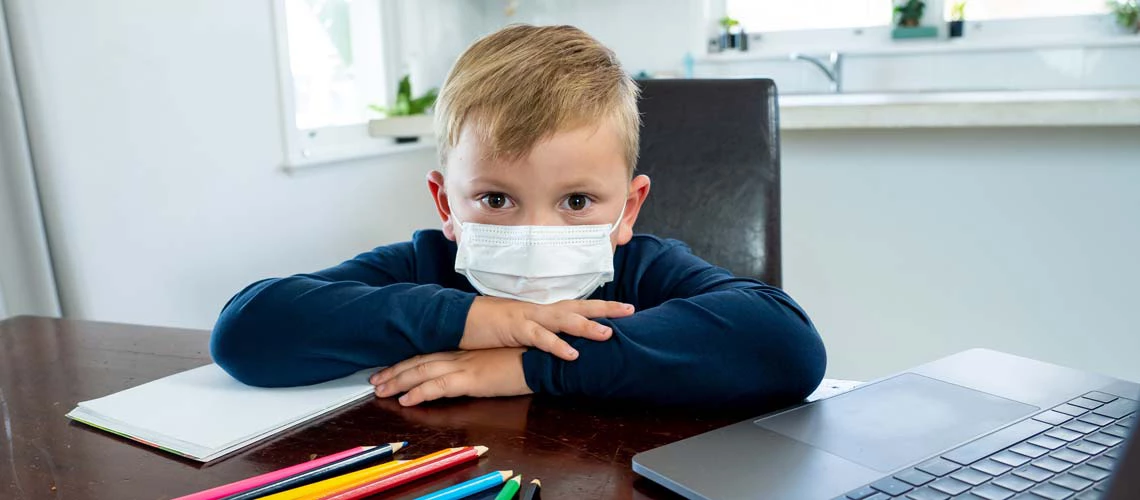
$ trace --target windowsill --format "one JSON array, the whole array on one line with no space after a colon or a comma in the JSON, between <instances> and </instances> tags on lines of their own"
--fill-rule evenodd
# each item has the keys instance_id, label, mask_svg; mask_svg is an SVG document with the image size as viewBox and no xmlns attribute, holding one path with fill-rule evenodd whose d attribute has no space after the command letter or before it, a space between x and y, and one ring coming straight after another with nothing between
<instances>
[{"instance_id":1,"label":"windowsill","mask_svg":"<svg viewBox=\"0 0 1140 500\"><path fill-rule=\"evenodd\" d=\"M886 41L882 44L864 47L855 47L838 50L842 55L850 57L873 56L895 56L917 54L944 53L993 52L1028 50L1039 50L1077 48L1103 48L1140 46L1140 35L1121 34L1117 36L1020 39L978 40L969 38ZM798 50L791 48L785 48L769 46L746 52L728 52L698 56L694 59L696 63L717 64L728 64L761 61L788 60L789 54L795 52L811 53L826 52L831 49Z\"/></svg>"},{"instance_id":2,"label":"windowsill","mask_svg":"<svg viewBox=\"0 0 1140 500\"><path fill-rule=\"evenodd\" d=\"M433 139L428 137L414 143L400 144L369 144L357 147L344 147L332 148L328 150L311 152L309 156L291 159L287 159L282 166L285 171L291 173L319 166L340 164L374 158L435 149L436 145Z\"/></svg>"},{"instance_id":3,"label":"windowsill","mask_svg":"<svg viewBox=\"0 0 1140 500\"><path fill-rule=\"evenodd\" d=\"M1066 91L1011 91L797 95L781 96L779 100L781 130L796 130L1001 127L1122 126L1140 126L1140 90L1070 90Z\"/></svg>"}]
</instances>

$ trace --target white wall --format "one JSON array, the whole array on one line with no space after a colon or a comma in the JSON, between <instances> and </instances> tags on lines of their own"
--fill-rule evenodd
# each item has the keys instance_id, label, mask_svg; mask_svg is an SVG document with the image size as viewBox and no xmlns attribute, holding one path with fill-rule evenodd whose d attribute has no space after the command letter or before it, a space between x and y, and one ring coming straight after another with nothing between
<instances>
[{"instance_id":1,"label":"white wall","mask_svg":"<svg viewBox=\"0 0 1140 500\"><path fill-rule=\"evenodd\" d=\"M627 71L635 74L639 72L681 74L685 53L695 47L704 47L705 31L702 26L704 2L700 0L626 0L618 2L603 0L520 0L518 9L514 16L506 17L503 7L506 2L483 2L486 10L484 32L491 32L509 23L524 23L541 25L558 24L571 24L584 30L615 51Z\"/></svg>"},{"instance_id":2,"label":"white wall","mask_svg":"<svg viewBox=\"0 0 1140 500\"><path fill-rule=\"evenodd\" d=\"M243 286L259 278L313 270L335 264L373 246L409 238L413 229L437 225L423 177L436 162L431 151L328 167L290 176L278 169L283 160L270 1L199 0L191 2L154 2L123 0L13 0L6 3L27 107L30 131L65 313L76 318L209 328L225 301Z\"/></svg>"},{"instance_id":3,"label":"white wall","mask_svg":"<svg viewBox=\"0 0 1140 500\"><path fill-rule=\"evenodd\" d=\"M969 347L989 347L1140 381L1140 312L1136 284L1140 282L1140 163L1140 128L1122 128L787 132L782 136L784 258L785 286L813 317L828 344L830 377L868 379Z\"/></svg>"}]
</instances>

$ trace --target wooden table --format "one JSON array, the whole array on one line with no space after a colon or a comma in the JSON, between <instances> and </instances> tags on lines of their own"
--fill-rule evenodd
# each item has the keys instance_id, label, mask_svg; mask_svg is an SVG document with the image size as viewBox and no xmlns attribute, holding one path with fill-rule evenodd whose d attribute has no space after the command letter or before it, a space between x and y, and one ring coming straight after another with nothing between
<instances>
[{"instance_id":1,"label":"wooden table","mask_svg":"<svg viewBox=\"0 0 1140 500\"><path fill-rule=\"evenodd\" d=\"M100 397L168 375L209 363L208 332L20 316L0 322L0 412L3 428L0 438L0 499L164 499L191 493L359 445L408 440L412 444L396 457L413 458L450 446L486 445L491 451L477 463L393 490L392 498L409 498L496 470L511 469L529 479L542 478L544 498L670 498L672 493L631 472L633 454L759 414L758 409L724 412L674 409L668 410L536 397L450 400L417 408L402 408L392 400L369 399L205 466L71 421L63 416L79 402Z\"/></svg>"}]
</instances>

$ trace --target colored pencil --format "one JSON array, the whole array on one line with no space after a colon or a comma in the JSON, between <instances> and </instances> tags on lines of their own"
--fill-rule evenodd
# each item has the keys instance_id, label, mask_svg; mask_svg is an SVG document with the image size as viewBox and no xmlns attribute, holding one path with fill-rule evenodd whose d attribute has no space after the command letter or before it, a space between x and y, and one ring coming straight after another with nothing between
<instances>
[{"instance_id":1,"label":"colored pencil","mask_svg":"<svg viewBox=\"0 0 1140 500\"><path fill-rule=\"evenodd\" d=\"M373 448L372 446L357 447L353 448L267 473L230 483L206 490L177 498L173 500L217 500L227 496L245 491L319 467Z\"/></svg>"},{"instance_id":2,"label":"colored pencil","mask_svg":"<svg viewBox=\"0 0 1140 500\"><path fill-rule=\"evenodd\" d=\"M538 478L534 479L525 487L520 495L520 500L535 500L540 498L541 481Z\"/></svg>"},{"instance_id":3,"label":"colored pencil","mask_svg":"<svg viewBox=\"0 0 1140 500\"><path fill-rule=\"evenodd\" d=\"M324 486L329 482L334 482L346 477L353 476L360 474L373 474L381 476L400 470L406 466L411 461L405 460L392 461L358 471L281 492L260 498L259 500L310 500L318 498L325 491Z\"/></svg>"},{"instance_id":4,"label":"colored pencil","mask_svg":"<svg viewBox=\"0 0 1140 500\"><path fill-rule=\"evenodd\" d=\"M376 447L346 458L243 492L224 497L223 500L251 500L305 485L349 472L378 463L389 461L393 454L408 443L400 442Z\"/></svg>"},{"instance_id":5,"label":"colored pencil","mask_svg":"<svg viewBox=\"0 0 1140 500\"><path fill-rule=\"evenodd\" d=\"M414 467L406 468L388 476L344 490L321 497L320 500L350 500L367 497L386 491L401 485L436 473L456 466L463 463L476 460L487 451L487 447L481 446L464 448L461 452L451 454Z\"/></svg>"},{"instance_id":6,"label":"colored pencil","mask_svg":"<svg viewBox=\"0 0 1140 500\"><path fill-rule=\"evenodd\" d=\"M386 477L409 468L424 464L462 451L465 448L448 448L416 459L397 463L391 462L353 472L282 492L264 498L261 500L314 500L328 495L332 492L339 492L381 478Z\"/></svg>"},{"instance_id":7,"label":"colored pencil","mask_svg":"<svg viewBox=\"0 0 1140 500\"><path fill-rule=\"evenodd\" d=\"M495 497L494 500L513 500L521 485L522 475L517 475L508 481L507 481L504 486Z\"/></svg>"},{"instance_id":8,"label":"colored pencil","mask_svg":"<svg viewBox=\"0 0 1140 500\"><path fill-rule=\"evenodd\" d=\"M502 484L514 473L508 469L507 471L497 471L485 475L427 495L419 497L414 500L455 500L470 496Z\"/></svg>"}]
</instances>

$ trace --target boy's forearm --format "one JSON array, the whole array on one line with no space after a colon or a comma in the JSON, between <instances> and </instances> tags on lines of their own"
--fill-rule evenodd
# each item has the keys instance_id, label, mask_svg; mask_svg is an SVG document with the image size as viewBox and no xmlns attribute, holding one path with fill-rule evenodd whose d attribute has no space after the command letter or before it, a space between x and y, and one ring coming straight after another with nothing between
<instances>
[{"instance_id":1,"label":"boy's forearm","mask_svg":"<svg viewBox=\"0 0 1140 500\"><path fill-rule=\"evenodd\" d=\"M250 385L267 386L287 386L311 384L343 376L364 368L389 365L418 354L457 349L466 316L475 295L434 285L396 284L376 287L348 281L327 282L304 275L260 282L239 293L224 309L212 334L211 351L216 362L237 379Z\"/></svg>"},{"instance_id":2,"label":"boy's forearm","mask_svg":"<svg viewBox=\"0 0 1140 500\"><path fill-rule=\"evenodd\" d=\"M802 398L812 391L823 376L827 358L819 335L790 299L777 289L761 285L754 288L739 288L716 291L689 299L673 300L628 318L608 321L614 331L614 337L604 343L575 339L570 343L582 353L577 361L566 362L532 350L523 356L527 384L536 392L622 399L665 404L700 404L723 405L753 404L766 399L788 400Z\"/></svg>"}]
</instances>

